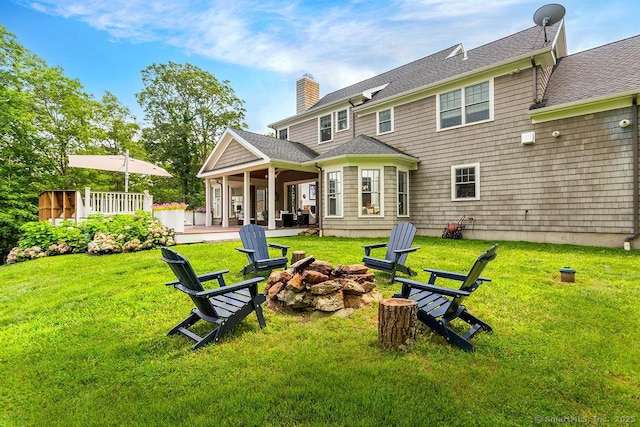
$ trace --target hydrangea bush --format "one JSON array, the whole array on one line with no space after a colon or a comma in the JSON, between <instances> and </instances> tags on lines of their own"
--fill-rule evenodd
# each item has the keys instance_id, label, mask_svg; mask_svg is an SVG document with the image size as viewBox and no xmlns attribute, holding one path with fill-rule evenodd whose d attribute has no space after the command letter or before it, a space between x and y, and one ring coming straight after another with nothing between
<instances>
[{"instance_id":1,"label":"hydrangea bush","mask_svg":"<svg viewBox=\"0 0 640 427\"><path fill-rule=\"evenodd\" d=\"M6 260L7 264L48 256L72 253L82 253L86 252L97 255L113 253L130 252L154 248L162 245L167 246L175 245L174 234L173 230L163 225L149 213L140 211L135 214L122 214L106 217L100 214L90 215L87 220L77 224L66 221L57 226L47 222L32 222L26 223L20 228L21 236L18 242L18 246L12 249Z\"/></svg>"}]
</instances>

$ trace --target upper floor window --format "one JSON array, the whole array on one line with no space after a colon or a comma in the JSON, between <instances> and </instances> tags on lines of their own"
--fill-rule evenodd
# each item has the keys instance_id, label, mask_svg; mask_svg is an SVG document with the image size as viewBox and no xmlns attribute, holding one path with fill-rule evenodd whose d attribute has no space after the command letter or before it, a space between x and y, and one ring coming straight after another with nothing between
<instances>
[{"instance_id":1,"label":"upper floor window","mask_svg":"<svg viewBox=\"0 0 640 427\"><path fill-rule=\"evenodd\" d=\"M327 216L342 216L342 203L341 180L341 171L334 171L332 172L328 172L326 176L327 186Z\"/></svg>"},{"instance_id":2,"label":"upper floor window","mask_svg":"<svg viewBox=\"0 0 640 427\"><path fill-rule=\"evenodd\" d=\"M452 200L456 201L461 200L480 200L480 179L479 172L480 165L477 163L473 164L452 166L451 170L452 190Z\"/></svg>"},{"instance_id":3,"label":"upper floor window","mask_svg":"<svg viewBox=\"0 0 640 427\"><path fill-rule=\"evenodd\" d=\"M332 140L332 115L328 114L319 118L319 139L320 143L330 141Z\"/></svg>"},{"instance_id":4,"label":"upper floor window","mask_svg":"<svg viewBox=\"0 0 640 427\"><path fill-rule=\"evenodd\" d=\"M397 186L398 210L397 212L398 216L409 216L409 209L408 211L409 203L408 199L409 195L408 184L409 175L407 171L398 170L397 175Z\"/></svg>"},{"instance_id":5,"label":"upper floor window","mask_svg":"<svg viewBox=\"0 0 640 427\"><path fill-rule=\"evenodd\" d=\"M349 127L348 113L348 109L342 109L344 110L339 110L337 113L337 131L339 132L345 130L347 130Z\"/></svg>"},{"instance_id":6,"label":"upper floor window","mask_svg":"<svg viewBox=\"0 0 640 427\"><path fill-rule=\"evenodd\" d=\"M381 174L379 169L362 169L360 174L361 176L361 207L363 215L381 215Z\"/></svg>"},{"instance_id":7,"label":"upper floor window","mask_svg":"<svg viewBox=\"0 0 640 427\"><path fill-rule=\"evenodd\" d=\"M438 96L439 120L439 128L442 129L464 125L491 119L491 99L492 89L491 80L441 94Z\"/></svg>"},{"instance_id":8,"label":"upper floor window","mask_svg":"<svg viewBox=\"0 0 640 427\"><path fill-rule=\"evenodd\" d=\"M393 109L389 109L383 110L377 112L377 133L378 135L391 132L393 131Z\"/></svg>"},{"instance_id":9,"label":"upper floor window","mask_svg":"<svg viewBox=\"0 0 640 427\"><path fill-rule=\"evenodd\" d=\"M288 138L288 128L284 128L286 129L280 129L278 132L278 138L282 140L287 140Z\"/></svg>"}]
</instances>

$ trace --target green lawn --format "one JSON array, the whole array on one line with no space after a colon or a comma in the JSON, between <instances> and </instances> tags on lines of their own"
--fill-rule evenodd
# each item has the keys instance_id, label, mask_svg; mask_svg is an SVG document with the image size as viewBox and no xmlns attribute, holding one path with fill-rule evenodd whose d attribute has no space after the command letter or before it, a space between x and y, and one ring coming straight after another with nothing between
<instances>
[{"instance_id":1,"label":"green lawn","mask_svg":"<svg viewBox=\"0 0 640 427\"><path fill-rule=\"evenodd\" d=\"M576 421L640 422L640 346L637 339L640 323L640 251L502 242L497 257L482 274L494 280L480 287L467 302L470 311L493 326L493 335L479 333L474 339L478 352L469 354L452 347L424 328L419 328L417 343L409 353L382 350L377 343L377 306L361 309L349 318L313 318L265 311L267 328L260 330L253 314L223 341L194 352L188 339L165 334L193 308L189 298L163 283L173 279L158 250L108 256L65 255L0 267L0 426L83 425L313 425L323 426L524 425ZM422 266L464 272L492 242L416 238L420 250L408 256L408 264L420 271ZM361 262L363 245L381 240L293 237L270 239L337 265ZM228 284L239 280L245 257L233 249L239 242L175 246L200 273L228 267ZM387 298L399 289L378 272L378 290ZM561 283L558 269L567 265L577 269L576 283Z\"/></svg>"}]
</instances>

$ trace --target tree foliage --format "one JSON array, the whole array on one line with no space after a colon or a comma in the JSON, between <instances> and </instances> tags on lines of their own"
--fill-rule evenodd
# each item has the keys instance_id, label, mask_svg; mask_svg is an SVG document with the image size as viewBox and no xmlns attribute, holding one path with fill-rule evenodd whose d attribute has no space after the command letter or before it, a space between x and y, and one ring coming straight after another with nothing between
<instances>
[{"instance_id":1,"label":"tree foliage","mask_svg":"<svg viewBox=\"0 0 640 427\"><path fill-rule=\"evenodd\" d=\"M193 206L203 203L203 185L196 175L220 136L227 127L246 127L244 120L245 110L243 101L237 97L229 81L219 81L214 75L190 64L179 64L171 62L164 64L152 64L142 71L143 90L136 95L139 103L145 112L145 118L148 126L143 130L143 138L148 152L153 160L164 163L179 181L183 201Z\"/></svg>"},{"instance_id":2,"label":"tree foliage","mask_svg":"<svg viewBox=\"0 0 640 427\"><path fill-rule=\"evenodd\" d=\"M8 251L16 242L19 226L27 221L37 220L38 193L46 189L80 189L86 186L105 185L107 190L113 190L114 173L68 169L68 158L69 154L84 153L106 154L128 149L144 158L144 147L140 140L133 137L138 130L128 110L120 104L114 96L108 93L101 101L97 101L87 94L78 80L66 77L61 67L51 67L43 60L20 45L13 34L0 24L0 242L0 264Z\"/></svg>"}]
</instances>

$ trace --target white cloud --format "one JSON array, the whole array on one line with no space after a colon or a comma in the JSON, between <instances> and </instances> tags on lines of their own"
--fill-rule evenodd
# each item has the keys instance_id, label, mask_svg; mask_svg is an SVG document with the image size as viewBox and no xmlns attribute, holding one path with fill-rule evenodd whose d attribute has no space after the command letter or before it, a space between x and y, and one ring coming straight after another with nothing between
<instances>
[{"instance_id":1,"label":"white cloud","mask_svg":"<svg viewBox=\"0 0 640 427\"><path fill-rule=\"evenodd\" d=\"M211 0L178 1L174 0L45 0L27 4L27 0L18 0L24 5L50 14L83 21L96 28L108 32L112 37L133 42L157 41L211 59L257 69L272 71L291 77L311 72L321 84L323 92L339 88L459 43L469 49L534 25L532 19L533 13L543 4L538 0L464 0L326 1L322 3L305 1ZM597 1L566 0L568 30L580 34L579 40L569 40L581 49L606 43L614 21L605 11L616 10L616 0L603 4ZM598 30L608 26L608 32L594 31L596 21ZM621 0L618 5L629 5Z\"/></svg>"}]
</instances>

